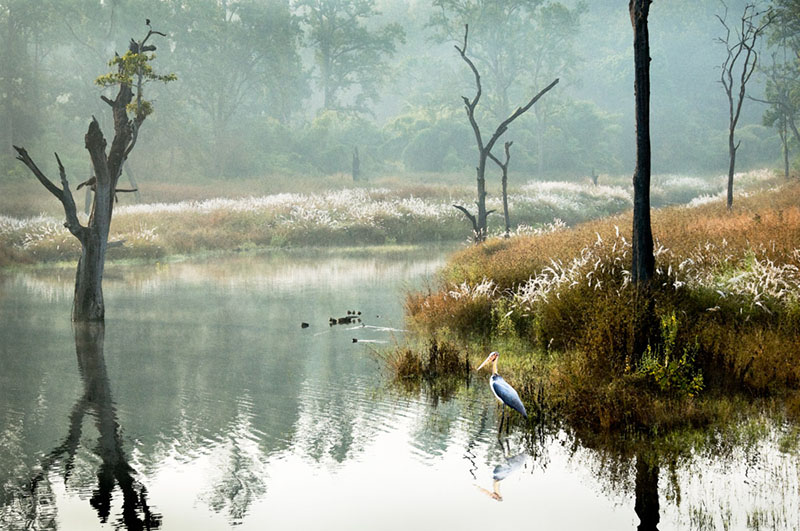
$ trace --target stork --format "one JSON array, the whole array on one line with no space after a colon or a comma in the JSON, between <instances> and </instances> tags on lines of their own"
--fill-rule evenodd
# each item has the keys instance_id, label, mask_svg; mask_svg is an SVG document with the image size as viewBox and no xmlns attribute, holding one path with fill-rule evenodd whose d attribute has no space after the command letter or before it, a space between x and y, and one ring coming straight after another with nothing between
<instances>
[{"instance_id":1,"label":"stork","mask_svg":"<svg viewBox=\"0 0 800 531\"><path fill-rule=\"evenodd\" d=\"M525 408L516 390L509 384L498 374L497 363L499 356L499 352L491 352L481 365L476 369L479 370L486 364L491 362L492 366L492 374L489 381L491 390L497 399L503 405L503 409L499 431L502 431L503 422L505 421L505 407L507 406L519 412L524 418L528 418Z\"/></svg>"}]
</instances>

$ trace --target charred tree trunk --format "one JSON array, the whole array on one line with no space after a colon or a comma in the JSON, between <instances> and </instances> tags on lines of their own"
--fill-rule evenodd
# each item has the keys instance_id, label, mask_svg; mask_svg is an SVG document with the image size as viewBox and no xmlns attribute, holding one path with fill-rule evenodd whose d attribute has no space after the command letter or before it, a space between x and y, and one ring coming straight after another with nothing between
<instances>
[{"instance_id":1,"label":"charred tree trunk","mask_svg":"<svg viewBox=\"0 0 800 531\"><path fill-rule=\"evenodd\" d=\"M512 122L527 111L546 93L558 83L560 79L556 79L538 93L522 107L518 107L511 115L498 125L488 142L484 143L480 129L475 117L475 110L482 94L482 90L480 74L472 61L466 54L468 38L468 25L466 25L463 46L455 46L461 57L468 65L474 76L476 87L476 94L472 100L462 96L466 112L475 137L479 156L476 169L477 185L477 215L471 214L465 207L458 205L452 205L463 212L473 225L473 238L475 243L483 242L487 235L487 218L494 210L486 210L486 195L485 174L487 161L496 142L506 131Z\"/></svg>"},{"instance_id":2,"label":"charred tree trunk","mask_svg":"<svg viewBox=\"0 0 800 531\"><path fill-rule=\"evenodd\" d=\"M648 17L651 0L630 0L629 8L634 37L635 86L636 140L636 166L633 178L634 198L632 256L632 279L634 283L646 284L652 278L654 271L653 239L651 226L650 209L651 154L649 117L650 83L649 67L650 61L649 44Z\"/></svg>"}]
</instances>

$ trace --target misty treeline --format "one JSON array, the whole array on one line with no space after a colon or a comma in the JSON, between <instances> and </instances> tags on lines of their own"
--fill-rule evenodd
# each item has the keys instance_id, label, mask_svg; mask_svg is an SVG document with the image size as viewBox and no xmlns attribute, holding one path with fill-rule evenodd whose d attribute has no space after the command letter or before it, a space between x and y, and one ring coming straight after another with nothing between
<instances>
[{"instance_id":1,"label":"misty treeline","mask_svg":"<svg viewBox=\"0 0 800 531\"><path fill-rule=\"evenodd\" d=\"M354 151L358 148L361 176L415 172L448 172L472 176L475 160L472 132L460 96L474 89L471 75L452 46L462 40L464 24L470 24L470 52L484 79L485 93L477 121L496 124L557 76L561 84L517 122L504 140L514 141L513 171L530 176L584 179L596 174L628 172L634 165L630 22L624 1L461 0L191 0L0 0L0 178L29 178L24 167L15 162L11 144L24 145L32 152L59 152L67 168L88 168L82 141L90 115L110 121L92 82L108 69L108 57L126 51L128 38L141 32L147 18L169 34L155 51L162 69L177 74L178 81L151 89L157 108L130 161L143 178L173 179L257 177L279 174L317 175L351 171ZM717 1L673 0L653 3L650 21L652 89L653 171L723 172L727 164L727 109L718 69L725 52L716 42L722 5ZM745 102L737 132L741 142L737 167L744 168L780 162L783 138L794 146L791 128L798 84L796 18L773 24L762 44L762 64L749 92L756 99ZM746 1L728 0L729 12L739 12ZM796 10L797 0L775 0L774 4Z\"/></svg>"}]
</instances>

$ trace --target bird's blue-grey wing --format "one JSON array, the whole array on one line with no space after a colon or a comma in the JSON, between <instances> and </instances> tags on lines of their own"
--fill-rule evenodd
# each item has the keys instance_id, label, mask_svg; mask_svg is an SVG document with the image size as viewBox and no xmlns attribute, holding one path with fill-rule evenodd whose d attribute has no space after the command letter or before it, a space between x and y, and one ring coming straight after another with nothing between
<instances>
[{"instance_id":1,"label":"bird's blue-grey wing","mask_svg":"<svg viewBox=\"0 0 800 531\"><path fill-rule=\"evenodd\" d=\"M501 401L527 418L527 413L523 404L517 392L500 376L498 375L492 378L491 385L494 392Z\"/></svg>"}]
</instances>

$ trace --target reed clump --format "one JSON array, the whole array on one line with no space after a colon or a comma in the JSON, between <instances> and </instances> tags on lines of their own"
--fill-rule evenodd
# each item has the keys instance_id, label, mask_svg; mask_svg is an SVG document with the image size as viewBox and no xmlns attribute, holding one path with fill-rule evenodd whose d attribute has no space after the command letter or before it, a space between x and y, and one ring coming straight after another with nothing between
<instances>
[{"instance_id":1,"label":"reed clump","mask_svg":"<svg viewBox=\"0 0 800 531\"><path fill-rule=\"evenodd\" d=\"M424 334L434 334L443 327L482 343L517 342L503 361L523 356L542 368L512 374L520 387L546 387L550 403L575 424L610 430L629 428L655 430L709 422L723 410L714 406L716 399L741 394L751 397L783 397L789 410L796 406L800 383L800 184L738 198L732 213L720 202L702 202L698 206L666 208L653 212L653 230L656 241L656 276L644 291L631 283L630 213L535 235L493 240L457 253L444 270L439 288L424 294L410 294L406 305L411 325ZM645 348L637 338L646 337Z\"/></svg>"},{"instance_id":2,"label":"reed clump","mask_svg":"<svg viewBox=\"0 0 800 531\"><path fill-rule=\"evenodd\" d=\"M400 347L385 354L384 360L391 369L393 374L400 379L413 379L424 378L430 380L442 376L463 376L469 373L470 363L469 359L455 343L443 338L431 338L422 348L413 348L409 346Z\"/></svg>"}]
</instances>

